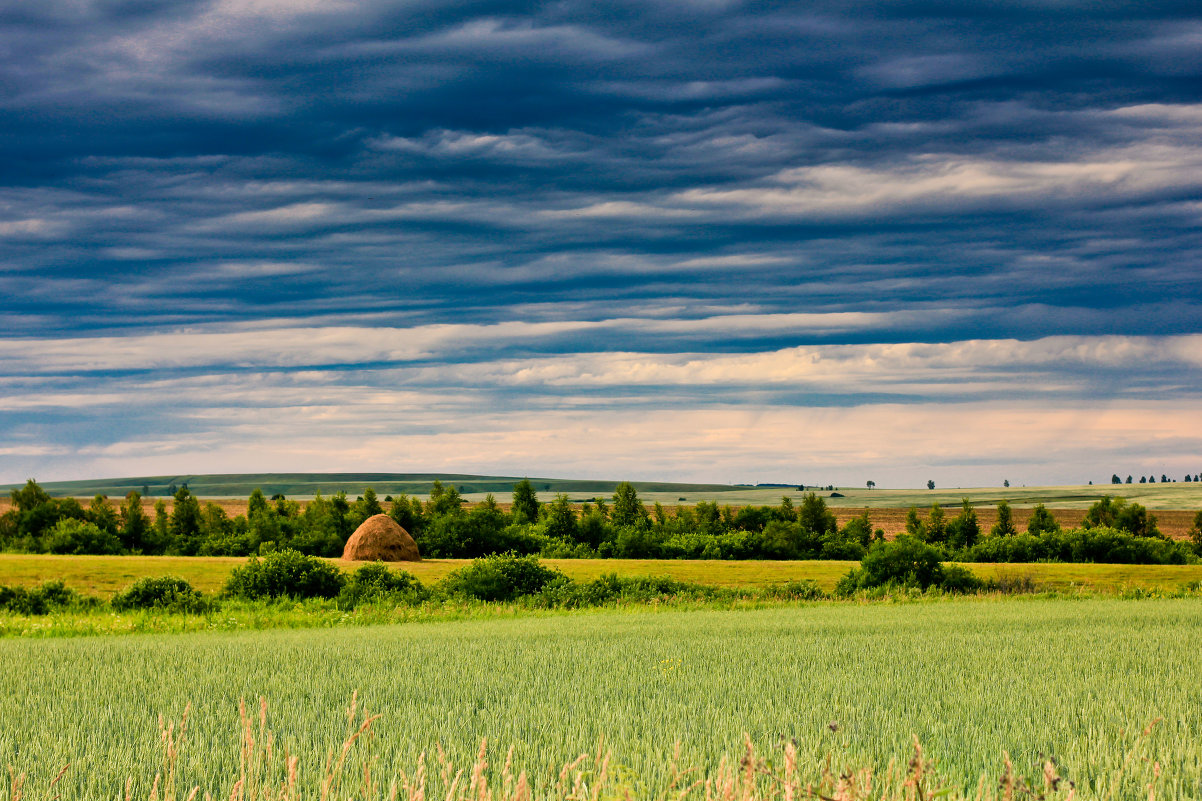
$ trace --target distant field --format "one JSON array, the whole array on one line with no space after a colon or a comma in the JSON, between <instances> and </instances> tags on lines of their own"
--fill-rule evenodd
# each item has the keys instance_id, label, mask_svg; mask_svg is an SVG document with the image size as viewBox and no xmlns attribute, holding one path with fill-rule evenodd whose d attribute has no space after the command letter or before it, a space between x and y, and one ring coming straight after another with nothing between
<instances>
[{"instance_id":1,"label":"distant field","mask_svg":"<svg viewBox=\"0 0 1202 801\"><path fill-rule=\"evenodd\" d=\"M298 474L248 474L156 476L41 483L53 495L89 498L99 493L117 499L134 490L162 498L171 486L187 485L197 497L243 500L257 487L269 496L279 492L297 500L311 498L318 490L327 496L341 490L354 498L370 485L380 497L403 493L425 497L434 479L459 488L469 502L479 502L490 492L504 502L521 477L406 473ZM1084 509L1104 495L1123 497L1155 510L1202 510L1202 483L1183 483L1022 487L991 487L919 489L868 489L863 486L836 488L841 497L832 498L829 491L819 491L832 506L879 508L959 504L964 496L977 505L992 505L1005 499L1018 508L1042 503L1056 509ZM692 504L703 500L732 505L776 505L785 494L797 502L804 493L795 486L773 487L633 481L645 503ZM545 501L561 491L576 503L611 495L618 480L585 480L530 477L535 489ZM19 485L0 485L0 495L7 497L9 490Z\"/></svg>"},{"instance_id":2,"label":"distant field","mask_svg":"<svg viewBox=\"0 0 1202 801\"><path fill-rule=\"evenodd\" d=\"M56 578L87 594L108 597L141 577L175 575L186 579L203 592L217 592L232 569L246 560L232 557L91 556L67 556L0 554L0 585L31 585ZM811 579L828 591L856 563L839 561L697 561L680 560L554 559L543 561L577 580L590 580L606 574L669 576L686 581L724 587L757 587L797 580ZM1202 565L1158 566L1075 564L972 564L967 567L983 578L1028 578L1051 589L1087 588L1105 592L1137 587L1173 590L1188 582L1202 581ZM429 560L397 566L432 584L469 560ZM353 570L359 563L332 560L345 570Z\"/></svg>"},{"instance_id":3,"label":"distant field","mask_svg":"<svg viewBox=\"0 0 1202 801\"><path fill-rule=\"evenodd\" d=\"M165 496L170 494L170 488L185 485L197 496L244 498L257 487L269 496L278 492L294 498L310 498L319 491L327 496L342 490L353 497L370 485L382 497L387 494L427 495L435 479L447 486L456 486L462 493L483 496L490 491L499 497L507 496L523 477L420 473L264 473L155 476L39 482L46 491L55 496L92 496L100 494L121 498L133 489L145 495ZM537 492L548 493L562 492L610 495L621 480L569 479L529 477ZM640 492L721 492L732 488L727 485L666 482L632 481ZM5 493L19 485L0 485L0 492Z\"/></svg>"},{"instance_id":4,"label":"distant field","mask_svg":"<svg viewBox=\"0 0 1202 801\"><path fill-rule=\"evenodd\" d=\"M830 497L830 491L817 492L833 507L889 508L928 507L935 501L946 507L957 506L965 496L975 505L994 505L1002 499L1017 507L1032 507L1040 502L1051 508L1084 510L1105 495L1125 498L1155 510L1202 510L1202 483L1184 483L1143 485L1139 484L1045 487L938 488L932 491L921 489L875 489L838 487L837 492L844 497ZM793 489L734 488L720 493L674 494L670 492L648 492L639 494L646 503L660 502L670 506L683 496L688 504L700 500L716 500L721 503L735 505L777 505L784 494L797 503L804 493ZM575 500L581 496L569 494Z\"/></svg>"}]
</instances>

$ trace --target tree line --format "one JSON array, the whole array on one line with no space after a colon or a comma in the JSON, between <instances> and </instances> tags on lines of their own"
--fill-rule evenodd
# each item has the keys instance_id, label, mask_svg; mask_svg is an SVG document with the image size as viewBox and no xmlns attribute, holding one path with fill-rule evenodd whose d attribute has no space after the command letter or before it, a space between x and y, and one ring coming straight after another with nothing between
<instances>
[{"instance_id":1,"label":"tree line","mask_svg":"<svg viewBox=\"0 0 1202 801\"><path fill-rule=\"evenodd\" d=\"M1157 479L1154 475L1140 476L1138 481L1134 481L1132 475L1127 475L1125 481L1117 474L1112 474L1111 481L1112 484L1130 484L1137 483L1142 484L1157 483ZM1182 482L1188 483L1195 482L1199 482L1202 478L1198 473L1193 475L1186 473ZM1169 477L1162 473L1158 483L1176 483L1176 480Z\"/></svg>"},{"instance_id":2,"label":"tree line","mask_svg":"<svg viewBox=\"0 0 1202 801\"><path fill-rule=\"evenodd\" d=\"M319 494L304 506L279 494L269 498L257 489L249 496L246 513L232 516L214 502L202 503L184 486L177 489L171 510L160 497L151 516L144 512L140 492L132 492L117 506L97 495L86 507L74 498L52 498L32 480L12 494L13 508L0 517L0 549L21 552L71 554L146 554L245 556L289 549L313 556L337 557L353 531L372 514L388 514L414 537L423 556L433 558L476 558L496 553L536 554L546 557L700 559L862 559L874 543L885 538L866 512L840 526L824 499L811 491L796 505L786 496L778 506L729 507L707 502L667 509L661 504L644 505L631 483L620 483L611 497L584 504L579 511L563 493L543 502L527 479L515 485L509 510L504 509L490 493L483 502L468 508L457 488L435 481L426 500L403 494L381 500L370 487L354 500L341 492L326 498ZM939 549L942 559L954 561L1100 561L1159 563L1194 561L1202 551L1202 512L1198 513L1190 543L1174 543L1159 533L1154 516L1140 505L1108 497L1093 505L1079 529L1063 530L1045 507L1037 505L1023 534L1015 529L1010 508L1004 501L998 505L998 522L987 532L981 530L973 506L966 500L951 519L937 503L923 516L913 507L907 516L907 535Z\"/></svg>"}]
</instances>

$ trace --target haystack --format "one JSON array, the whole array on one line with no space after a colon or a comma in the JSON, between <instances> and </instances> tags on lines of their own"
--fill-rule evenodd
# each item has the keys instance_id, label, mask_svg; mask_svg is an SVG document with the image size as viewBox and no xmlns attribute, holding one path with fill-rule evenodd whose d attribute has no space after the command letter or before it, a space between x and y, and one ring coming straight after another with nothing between
<instances>
[{"instance_id":1,"label":"haystack","mask_svg":"<svg viewBox=\"0 0 1202 801\"><path fill-rule=\"evenodd\" d=\"M378 514L369 518L360 525L347 541L342 556L343 560L370 561L421 561L417 544L407 531L386 514Z\"/></svg>"}]
</instances>

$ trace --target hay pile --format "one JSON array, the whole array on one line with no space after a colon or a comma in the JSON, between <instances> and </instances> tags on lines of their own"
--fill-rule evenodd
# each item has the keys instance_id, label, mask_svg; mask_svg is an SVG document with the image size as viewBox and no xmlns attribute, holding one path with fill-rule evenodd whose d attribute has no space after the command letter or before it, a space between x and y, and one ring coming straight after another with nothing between
<instances>
[{"instance_id":1,"label":"hay pile","mask_svg":"<svg viewBox=\"0 0 1202 801\"><path fill-rule=\"evenodd\" d=\"M386 514L378 514L369 518L360 525L347 541L342 556L343 560L370 561L421 561L417 544L407 531Z\"/></svg>"}]
</instances>

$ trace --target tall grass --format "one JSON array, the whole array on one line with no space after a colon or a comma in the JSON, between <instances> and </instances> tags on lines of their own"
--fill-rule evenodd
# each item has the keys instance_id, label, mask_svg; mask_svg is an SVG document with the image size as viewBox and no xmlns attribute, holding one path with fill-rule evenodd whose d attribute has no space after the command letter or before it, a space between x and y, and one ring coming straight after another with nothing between
<instances>
[{"instance_id":1,"label":"tall grass","mask_svg":"<svg viewBox=\"0 0 1202 801\"><path fill-rule=\"evenodd\" d=\"M429 770L426 752L419 754L409 772L401 768L393 776L381 775L373 750L379 714L360 711L356 692L346 712L346 728L340 744L329 746L322 761L310 753L305 760L278 744L284 740L268 727L268 702L260 697L256 716L249 713L244 701L238 702L239 728L225 745L238 753L237 768L211 786L186 785L179 774L180 754L187 746L190 705L177 722L159 718L159 760L147 797L148 801L211 801L216 797L233 801L297 801L301 799L375 801L597 801L646 797L666 801L924 801L995 801L1077 799L1078 787L1051 758L1043 761L1034 777L1023 776L1005 753L995 774L983 774L973 788L950 786L916 737L906 760L891 760L883 770L839 762L833 754L806 760L793 740L762 755L746 733L737 760L724 754L713 768L683 765L679 741L667 761L670 769L659 787L651 787L618 764L605 742L550 771L532 773L515 765L515 749L510 746L498 771L492 762L487 740L482 740L470 766L457 767L440 746L435 746L435 770ZM1161 765L1148 755L1148 739L1158 721L1152 721L1123 753L1115 753L1109 774L1085 798L1111 799L1143 796L1154 801L1162 773ZM23 801L27 776L10 768L6 800ZM116 795L124 801L135 801L132 775ZM52 793L71 765L60 768L46 788Z\"/></svg>"},{"instance_id":2,"label":"tall grass","mask_svg":"<svg viewBox=\"0 0 1202 801\"><path fill-rule=\"evenodd\" d=\"M400 626L0 641L0 763L28 770L39 799L57 766L73 765L58 786L65 798L110 799L131 775L134 798L148 799L158 751L152 731L157 713L180 720L186 699L193 703L177 768L177 786L225 793L240 763L227 744L238 731L229 719L240 698L268 697L278 736L273 746L299 758L301 768L327 753L331 729L346 723L333 713L358 687L381 719L370 728L373 776L413 775L417 755L442 749L454 765L471 765L482 739L514 747L515 764L526 767L532 788L605 736L613 751L610 774L635 783L634 797L652 797L671 782L673 742L680 740L680 763L712 776L724 754L742 754L746 732L766 761L779 767L785 743L794 743L801 765L813 765L829 754L836 772L846 765L884 775L891 759L907 759L914 734L939 761L940 776L951 786L972 790L983 773L996 776L1003 753L1010 753L1017 774L1039 778L1042 764L1051 759L1081 794L1101 792L1139 723L1164 717L1147 741L1147 755L1164 766L1157 797L1195 799L1202 784L1202 659L1202 605L1197 599L1125 601L1028 599L947 601L915 604L821 604L732 611L649 609L500 617Z\"/></svg>"}]
</instances>

